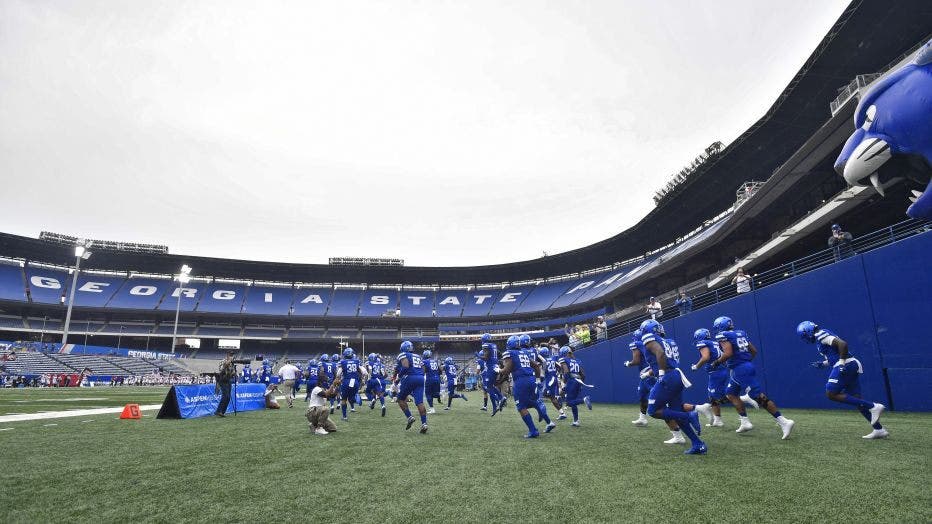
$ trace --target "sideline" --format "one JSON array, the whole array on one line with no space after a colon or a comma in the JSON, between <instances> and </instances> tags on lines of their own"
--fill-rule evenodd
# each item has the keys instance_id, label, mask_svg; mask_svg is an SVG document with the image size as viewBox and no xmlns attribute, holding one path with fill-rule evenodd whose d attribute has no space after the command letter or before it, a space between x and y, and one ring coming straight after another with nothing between
<instances>
[{"instance_id":1,"label":"sideline","mask_svg":"<svg viewBox=\"0 0 932 524\"><path fill-rule=\"evenodd\" d=\"M115 413L121 413L125 407L104 408L85 409L24 414L10 415L0 416L0 423L28 421L72 417L78 417L91 415ZM140 410L144 411L160 409L161 404L140 405Z\"/></svg>"}]
</instances>

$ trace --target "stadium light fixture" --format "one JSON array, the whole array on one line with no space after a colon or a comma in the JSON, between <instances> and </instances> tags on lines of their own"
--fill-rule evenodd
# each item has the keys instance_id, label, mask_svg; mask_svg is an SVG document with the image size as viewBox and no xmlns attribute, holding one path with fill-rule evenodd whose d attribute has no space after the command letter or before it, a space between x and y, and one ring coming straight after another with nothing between
<instances>
[{"instance_id":1,"label":"stadium light fixture","mask_svg":"<svg viewBox=\"0 0 932 524\"><path fill-rule=\"evenodd\" d=\"M88 260L92 254L88 249L93 242L82 239L77 239L75 247L75 255L76 261L73 273L73 278L68 298L65 322L63 328L62 345L63 349L67 343L71 318L75 292L77 285L78 276L80 272L80 265L82 260Z\"/></svg>"},{"instance_id":2,"label":"stadium light fixture","mask_svg":"<svg viewBox=\"0 0 932 524\"><path fill-rule=\"evenodd\" d=\"M179 274L175 276L179 283L177 294L176 314L174 323L171 347L171 354L174 355L177 336L178 325L180 314L180 303L183 290L183 285L191 281L190 275L193 269L185 263L180 269Z\"/></svg>"}]
</instances>

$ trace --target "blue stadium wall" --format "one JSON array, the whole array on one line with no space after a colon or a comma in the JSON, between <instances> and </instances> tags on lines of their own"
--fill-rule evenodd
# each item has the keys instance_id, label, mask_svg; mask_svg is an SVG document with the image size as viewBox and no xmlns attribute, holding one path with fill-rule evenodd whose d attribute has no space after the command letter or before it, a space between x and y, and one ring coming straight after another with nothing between
<instances>
[{"instance_id":1,"label":"blue stadium wall","mask_svg":"<svg viewBox=\"0 0 932 524\"><path fill-rule=\"evenodd\" d=\"M710 328L714 318L721 315L731 316L739 327L747 331L760 352L755 364L766 392L782 408L851 409L825 398L824 387L828 372L810 367L809 363L820 359L814 345L805 343L795 335L797 323L808 319L835 332L849 343L849 351L862 362L864 369L861 381L864 398L881 402L898 411L932 411L932 235L931 231L735 298L664 323L667 334L679 343L682 363L693 385L683 397L687 402L702 401L706 396L706 376L702 371L688 371L688 366L699 358L692 342L692 332L701 327ZM637 371L622 364L631 357L626 336L599 343L576 353L587 373L587 382L597 385L592 391L593 400L599 402L636 403Z\"/></svg>"}]
</instances>

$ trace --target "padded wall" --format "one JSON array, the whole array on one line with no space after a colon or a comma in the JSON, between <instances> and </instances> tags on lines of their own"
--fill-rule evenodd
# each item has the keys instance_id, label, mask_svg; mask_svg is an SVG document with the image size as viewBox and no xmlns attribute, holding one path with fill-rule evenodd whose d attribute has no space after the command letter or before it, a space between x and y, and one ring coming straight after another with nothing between
<instances>
[{"instance_id":1,"label":"padded wall","mask_svg":"<svg viewBox=\"0 0 932 524\"><path fill-rule=\"evenodd\" d=\"M731 316L739 328L746 330L760 353L754 364L766 393L782 408L852 409L848 406L829 401L824 394L828 370L813 369L808 363L821 359L814 345L805 343L796 336L795 329L800 321L809 320L833 331L848 342L850 352L860 360L865 370L860 380L864 397L884 403L898 410L932 411L932 346L932 274L928 262L932 257L932 233L925 233L753 292L745 294L664 323L668 336L678 342L684 370L694 385L683 397L688 402L702 401L706 394L706 374L700 371L689 371L688 366L699 359L693 341L693 332L700 327L711 328L714 318L721 315ZM625 368L622 363L630 358L629 335L581 349L576 354L586 370L589 381L597 386L592 392L592 399L604 402L634 403L636 399L637 372L632 368Z\"/></svg>"}]
</instances>

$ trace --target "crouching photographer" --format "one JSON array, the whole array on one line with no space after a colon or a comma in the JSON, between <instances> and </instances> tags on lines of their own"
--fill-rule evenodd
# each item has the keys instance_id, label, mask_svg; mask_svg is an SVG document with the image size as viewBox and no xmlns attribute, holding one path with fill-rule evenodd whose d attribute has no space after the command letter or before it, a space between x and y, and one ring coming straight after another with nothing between
<instances>
[{"instance_id":1,"label":"crouching photographer","mask_svg":"<svg viewBox=\"0 0 932 524\"><path fill-rule=\"evenodd\" d=\"M337 430L335 424L329 420L329 404L328 399L335 397L339 391L340 379L333 382L329 387L325 389L326 383L324 382L318 384L308 395L308 407L306 411L306 415L309 427L312 432L319 435L324 435Z\"/></svg>"}]
</instances>

